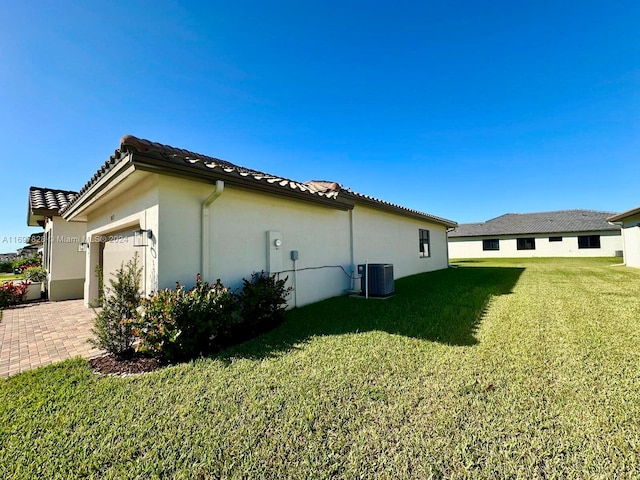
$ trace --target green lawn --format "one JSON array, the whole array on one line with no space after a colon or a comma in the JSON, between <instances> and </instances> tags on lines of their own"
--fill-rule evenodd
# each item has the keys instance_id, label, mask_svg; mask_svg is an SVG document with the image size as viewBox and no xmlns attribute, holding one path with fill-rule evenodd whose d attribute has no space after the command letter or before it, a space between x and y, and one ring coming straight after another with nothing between
<instances>
[{"instance_id":1,"label":"green lawn","mask_svg":"<svg viewBox=\"0 0 640 480\"><path fill-rule=\"evenodd\" d=\"M22 280L22 279L21 275L16 275L12 273L0 273L0 284L1 284L7 281L14 280Z\"/></svg>"},{"instance_id":2,"label":"green lawn","mask_svg":"<svg viewBox=\"0 0 640 480\"><path fill-rule=\"evenodd\" d=\"M285 324L277 330L212 358L168 368L143 376L120 378L94 376L80 358L18 375L0 382L0 478L457 478L480 479L511 478L640 478L640 270L609 266L620 259L536 259L530 260L460 261L457 268L396 280L396 296L387 300L336 298L290 312Z\"/></svg>"}]
</instances>

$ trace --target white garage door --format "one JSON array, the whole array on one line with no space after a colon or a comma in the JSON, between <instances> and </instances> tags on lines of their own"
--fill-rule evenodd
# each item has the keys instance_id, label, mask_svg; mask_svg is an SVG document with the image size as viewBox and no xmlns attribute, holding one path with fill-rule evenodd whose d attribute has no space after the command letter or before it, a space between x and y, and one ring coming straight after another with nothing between
<instances>
[{"instance_id":1,"label":"white garage door","mask_svg":"<svg viewBox=\"0 0 640 480\"><path fill-rule=\"evenodd\" d=\"M134 247L134 233L132 229L131 231L124 231L105 235L104 238L105 239L103 253L103 275L105 287L111 286L109 280L114 280L116 271L124 264L133 259L135 254L141 250L141 248ZM138 265L140 266L142 260L138 257Z\"/></svg>"}]
</instances>

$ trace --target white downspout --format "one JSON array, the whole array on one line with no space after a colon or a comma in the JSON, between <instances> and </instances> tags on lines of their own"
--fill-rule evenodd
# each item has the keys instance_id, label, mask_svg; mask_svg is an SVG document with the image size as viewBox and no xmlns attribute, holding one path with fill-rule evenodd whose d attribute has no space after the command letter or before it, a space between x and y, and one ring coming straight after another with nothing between
<instances>
[{"instance_id":1,"label":"white downspout","mask_svg":"<svg viewBox=\"0 0 640 480\"><path fill-rule=\"evenodd\" d=\"M203 281L210 281L210 227L209 206L224 192L224 181L220 180L217 180L213 192L203 201L201 209L201 269Z\"/></svg>"},{"instance_id":2,"label":"white downspout","mask_svg":"<svg viewBox=\"0 0 640 480\"><path fill-rule=\"evenodd\" d=\"M354 239L354 229L353 212L352 208L349 212L350 234L350 252L351 272L350 289L353 290L355 289L355 279L357 268L355 264Z\"/></svg>"}]
</instances>

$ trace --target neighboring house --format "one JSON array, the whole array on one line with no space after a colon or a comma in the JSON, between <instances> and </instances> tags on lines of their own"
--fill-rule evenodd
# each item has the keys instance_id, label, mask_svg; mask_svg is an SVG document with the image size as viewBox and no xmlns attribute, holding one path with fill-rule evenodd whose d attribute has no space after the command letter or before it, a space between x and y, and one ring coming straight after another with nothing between
<instances>
[{"instance_id":1,"label":"neighboring house","mask_svg":"<svg viewBox=\"0 0 640 480\"><path fill-rule=\"evenodd\" d=\"M625 264L630 267L640 268L640 207L615 215L610 216L607 220L622 228L622 234Z\"/></svg>"},{"instance_id":2,"label":"neighboring house","mask_svg":"<svg viewBox=\"0 0 640 480\"><path fill-rule=\"evenodd\" d=\"M27 225L32 226L41 226L45 228L42 248L43 252L43 265L49 274L44 288L48 299L54 301L83 298L85 270L85 253L80 251L80 246L84 240L86 232L86 222L67 222L60 215L60 210L68 205L77 196L77 192L35 187L31 187L29 192Z\"/></svg>"},{"instance_id":3,"label":"neighboring house","mask_svg":"<svg viewBox=\"0 0 640 480\"><path fill-rule=\"evenodd\" d=\"M516 257L601 257L622 255L622 240L619 226L609 224L606 219L613 213L588 210L564 210L558 211L526 214L512 213L506 214L482 223L461 224L453 231L449 233L449 254L451 258Z\"/></svg>"},{"instance_id":4,"label":"neighboring house","mask_svg":"<svg viewBox=\"0 0 640 480\"><path fill-rule=\"evenodd\" d=\"M446 230L455 226L455 222L395 205L341 188L338 183L321 181L301 183L238 166L225 161L126 135L117 150L61 213L67 221L87 221L87 234L91 241L86 264L85 303L90 304L98 297L97 265L102 266L105 286L119 266L136 255L143 270L142 281L143 294L151 294L159 289L175 287L177 281L186 285L194 285L197 272L209 283L219 279L227 286L237 288L254 272L264 271L286 277L295 290L290 305L302 305L341 294L357 285L351 280L358 263L393 263L395 278L448 267Z\"/></svg>"},{"instance_id":5,"label":"neighboring house","mask_svg":"<svg viewBox=\"0 0 640 480\"><path fill-rule=\"evenodd\" d=\"M0 254L0 262L12 262L18 258L18 254L14 252L10 252L12 253L4 253Z\"/></svg>"}]
</instances>

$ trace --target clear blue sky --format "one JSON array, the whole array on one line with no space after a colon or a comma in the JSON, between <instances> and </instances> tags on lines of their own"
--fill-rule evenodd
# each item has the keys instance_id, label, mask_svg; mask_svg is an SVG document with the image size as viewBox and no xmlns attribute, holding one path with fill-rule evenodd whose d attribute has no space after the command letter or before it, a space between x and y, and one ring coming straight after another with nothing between
<instances>
[{"instance_id":1,"label":"clear blue sky","mask_svg":"<svg viewBox=\"0 0 640 480\"><path fill-rule=\"evenodd\" d=\"M298 180L329 179L360 192L460 222L482 221L509 212L529 212L575 208L621 211L640 205L640 1L577 1L315 2L213 1L193 2L131 1L85 2L53 1L0 2L0 178L1 188L0 239L37 232L26 226L28 188L34 186L79 190L119 144L122 135L130 134L221 158L237 164ZM18 244L0 243L0 252L16 250Z\"/></svg>"}]
</instances>

